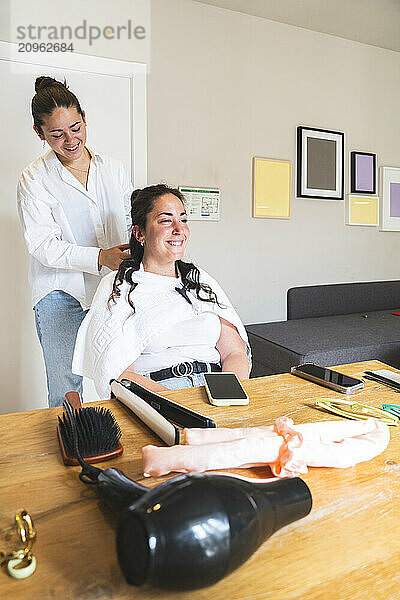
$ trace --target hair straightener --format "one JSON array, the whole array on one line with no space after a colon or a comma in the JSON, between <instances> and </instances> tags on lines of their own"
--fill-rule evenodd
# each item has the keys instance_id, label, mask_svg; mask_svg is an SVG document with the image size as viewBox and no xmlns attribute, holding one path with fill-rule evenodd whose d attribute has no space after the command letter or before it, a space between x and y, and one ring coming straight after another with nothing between
<instances>
[{"instance_id":1,"label":"hair straightener","mask_svg":"<svg viewBox=\"0 0 400 600\"><path fill-rule=\"evenodd\" d=\"M131 410L164 441L169 445L179 444L180 436L180 431L175 425L182 428L209 428L216 427L215 422L211 419L193 411L187 408L151 391L137 383L127 379L117 380L113 378L110 382L111 388L111 397L116 398Z\"/></svg>"}]
</instances>

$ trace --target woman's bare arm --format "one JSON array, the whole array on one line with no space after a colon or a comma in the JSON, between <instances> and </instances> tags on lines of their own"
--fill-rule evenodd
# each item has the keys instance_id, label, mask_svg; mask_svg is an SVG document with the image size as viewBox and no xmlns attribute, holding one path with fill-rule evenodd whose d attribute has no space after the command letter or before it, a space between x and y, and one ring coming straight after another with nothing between
<instances>
[{"instance_id":1,"label":"woman's bare arm","mask_svg":"<svg viewBox=\"0 0 400 600\"><path fill-rule=\"evenodd\" d=\"M235 327L223 318L219 317L221 322L221 333L217 343L216 347L221 357L222 371L234 372L239 379L247 379L249 376L249 366L245 348L242 340Z\"/></svg>"}]
</instances>

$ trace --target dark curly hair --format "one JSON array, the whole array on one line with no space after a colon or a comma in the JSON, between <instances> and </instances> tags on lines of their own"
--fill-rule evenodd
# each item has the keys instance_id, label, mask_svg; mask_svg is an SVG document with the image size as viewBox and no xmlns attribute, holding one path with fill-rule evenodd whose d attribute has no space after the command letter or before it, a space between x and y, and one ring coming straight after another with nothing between
<instances>
[{"instance_id":1,"label":"dark curly hair","mask_svg":"<svg viewBox=\"0 0 400 600\"><path fill-rule=\"evenodd\" d=\"M35 82L35 94L31 103L31 108L34 124L40 135L43 135L42 127L43 123L43 117L51 115L56 108L61 107L69 108L74 106L83 119L83 112L77 97L69 90L65 80L63 83L49 76L39 76Z\"/></svg>"},{"instance_id":2,"label":"dark curly hair","mask_svg":"<svg viewBox=\"0 0 400 600\"><path fill-rule=\"evenodd\" d=\"M143 258L144 248L136 238L133 231L133 227L137 225L140 231L145 231L146 226L147 216L152 210L157 199L167 194L171 194L175 196L184 204L185 199L182 193L176 188L171 188L164 184L158 184L141 189L137 189L132 193L131 202L132 230L129 243L131 257L122 261L117 272L114 280L112 292L109 301L115 302L120 295L120 286L124 280L130 284L130 289L128 293L128 302L134 313L135 309L131 296L132 293L138 284L131 279L135 271L139 270ZM221 307L215 294L209 285L200 282L200 270L192 263L185 262L178 259L175 263L176 274L180 276L183 284L187 290L194 290L198 299L207 302L215 303Z\"/></svg>"}]
</instances>

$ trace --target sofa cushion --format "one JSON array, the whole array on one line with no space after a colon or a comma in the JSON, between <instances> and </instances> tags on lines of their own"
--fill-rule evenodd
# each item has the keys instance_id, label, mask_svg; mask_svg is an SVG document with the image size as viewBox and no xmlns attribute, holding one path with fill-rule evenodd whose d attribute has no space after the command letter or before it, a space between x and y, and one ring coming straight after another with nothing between
<instances>
[{"instance_id":1,"label":"sofa cushion","mask_svg":"<svg viewBox=\"0 0 400 600\"><path fill-rule=\"evenodd\" d=\"M255 358L255 367L252 372L252 376L258 376L289 371L291 366L305 362L313 362L326 366L372 359L376 359L396 367L400 367L400 316L391 315L392 311L373 311L369 313L359 313L302 319L271 323L248 325L246 327Z\"/></svg>"},{"instance_id":2,"label":"sofa cushion","mask_svg":"<svg viewBox=\"0 0 400 600\"><path fill-rule=\"evenodd\" d=\"M287 320L314 317L340 315L361 312L389 310L394 306L400 306L400 280L392 281L366 282L297 287L289 289L287 293Z\"/></svg>"}]
</instances>

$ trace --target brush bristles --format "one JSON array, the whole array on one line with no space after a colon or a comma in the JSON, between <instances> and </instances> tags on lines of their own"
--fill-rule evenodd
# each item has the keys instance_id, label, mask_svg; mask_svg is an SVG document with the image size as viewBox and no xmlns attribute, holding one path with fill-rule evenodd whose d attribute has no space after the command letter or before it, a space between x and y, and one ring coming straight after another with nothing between
<instances>
[{"instance_id":1,"label":"brush bristles","mask_svg":"<svg viewBox=\"0 0 400 600\"><path fill-rule=\"evenodd\" d=\"M82 456L87 457L113 451L118 447L121 436L121 430L113 414L109 409L101 408L88 407L78 410L74 410L77 428L79 449ZM71 457L76 457L74 447L72 427L68 415L64 412L62 419L58 417L61 435L67 452Z\"/></svg>"}]
</instances>

